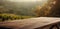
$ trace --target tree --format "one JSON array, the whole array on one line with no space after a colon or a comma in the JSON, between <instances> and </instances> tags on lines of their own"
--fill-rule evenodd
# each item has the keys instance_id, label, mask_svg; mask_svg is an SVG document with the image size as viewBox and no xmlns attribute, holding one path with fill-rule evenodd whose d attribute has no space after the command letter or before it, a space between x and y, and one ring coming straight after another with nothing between
<instances>
[{"instance_id":1,"label":"tree","mask_svg":"<svg viewBox=\"0 0 60 29\"><path fill-rule=\"evenodd\" d=\"M44 4L40 10L39 12L38 8L36 11L40 13L38 13L37 12L38 16L43 16L47 17L45 16L50 17L59 17L60 15L60 0L48 0L48 2Z\"/></svg>"},{"instance_id":2,"label":"tree","mask_svg":"<svg viewBox=\"0 0 60 29\"><path fill-rule=\"evenodd\" d=\"M60 0L54 0L55 2L54 6L51 8L52 13L51 11L50 15L52 15L54 17L60 17Z\"/></svg>"},{"instance_id":3,"label":"tree","mask_svg":"<svg viewBox=\"0 0 60 29\"><path fill-rule=\"evenodd\" d=\"M36 10L35 11L37 17L40 17L40 12L41 6L37 6Z\"/></svg>"}]
</instances>

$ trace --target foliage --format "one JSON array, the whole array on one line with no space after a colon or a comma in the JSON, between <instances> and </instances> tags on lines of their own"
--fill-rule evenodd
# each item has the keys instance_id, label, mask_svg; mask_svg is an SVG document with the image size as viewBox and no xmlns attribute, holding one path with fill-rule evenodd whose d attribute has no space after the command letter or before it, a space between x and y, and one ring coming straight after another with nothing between
<instances>
[{"instance_id":1,"label":"foliage","mask_svg":"<svg viewBox=\"0 0 60 29\"><path fill-rule=\"evenodd\" d=\"M12 2L8 0L0 0L0 13L10 13L20 15L31 16L35 16L35 13L31 11L33 11L37 8L35 8L36 6L41 5L42 7L42 5L46 0L43 2L37 1L39 2L34 3L36 2L23 2L25 3L21 2ZM33 9L32 10L32 8L33 8Z\"/></svg>"},{"instance_id":2,"label":"foliage","mask_svg":"<svg viewBox=\"0 0 60 29\"><path fill-rule=\"evenodd\" d=\"M2 19L2 21L12 19L10 20L20 19L21 17L17 15L11 14L0 14L0 19Z\"/></svg>"},{"instance_id":3,"label":"foliage","mask_svg":"<svg viewBox=\"0 0 60 29\"><path fill-rule=\"evenodd\" d=\"M0 21L10 20L14 20L23 19L30 18L30 16L23 16L12 14L0 14Z\"/></svg>"},{"instance_id":4,"label":"foliage","mask_svg":"<svg viewBox=\"0 0 60 29\"><path fill-rule=\"evenodd\" d=\"M37 16L44 17L60 17L60 5L59 7L60 3L59 2L60 0L48 0L48 2L44 4L42 8L40 9L36 9L37 13L36 12Z\"/></svg>"}]
</instances>

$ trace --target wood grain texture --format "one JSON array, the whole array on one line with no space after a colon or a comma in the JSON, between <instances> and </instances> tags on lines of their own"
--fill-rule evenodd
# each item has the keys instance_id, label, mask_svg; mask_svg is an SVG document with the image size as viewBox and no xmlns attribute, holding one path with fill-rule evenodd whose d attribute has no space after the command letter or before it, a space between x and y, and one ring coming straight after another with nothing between
<instances>
[{"instance_id":1,"label":"wood grain texture","mask_svg":"<svg viewBox=\"0 0 60 29\"><path fill-rule=\"evenodd\" d=\"M31 18L22 20L18 20L10 21L0 22L0 27L8 27L21 29L32 29L40 27L44 27L44 26L56 24L60 22L60 18L47 17L39 17L37 18Z\"/></svg>"}]
</instances>

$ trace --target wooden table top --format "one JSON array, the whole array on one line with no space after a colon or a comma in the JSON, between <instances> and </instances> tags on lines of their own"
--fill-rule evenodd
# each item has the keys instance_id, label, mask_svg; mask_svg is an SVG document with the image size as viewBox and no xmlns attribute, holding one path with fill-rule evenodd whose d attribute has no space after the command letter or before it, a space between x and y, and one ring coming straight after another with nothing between
<instances>
[{"instance_id":1,"label":"wooden table top","mask_svg":"<svg viewBox=\"0 0 60 29\"><path fill-rule=\"evenodd\" d=\"M8 27L15 28L26 29L30 29L40 27L45 26L51 24L57 23L60 22L60 18L47 17L40 17L36 18L32 18L21 20L16 20L10 21L0 22L0 28L1 26L4 27Z\"/></svg>"}]
</instances>

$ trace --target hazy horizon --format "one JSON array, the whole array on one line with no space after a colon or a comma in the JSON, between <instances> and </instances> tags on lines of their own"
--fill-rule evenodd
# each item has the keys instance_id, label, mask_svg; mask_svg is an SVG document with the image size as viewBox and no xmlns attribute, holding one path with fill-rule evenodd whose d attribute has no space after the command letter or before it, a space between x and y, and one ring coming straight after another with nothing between
<instances>
[{"instance_id":1,"label":"hazy horizon","mask_svg":"<svg viewBox=\"0 0 60 29\"><path fill-rule=\"evenodd\" d=\"M7 0L5 1L16 2L46 2L48 0Z\"/></svg>"}]
</instances>

